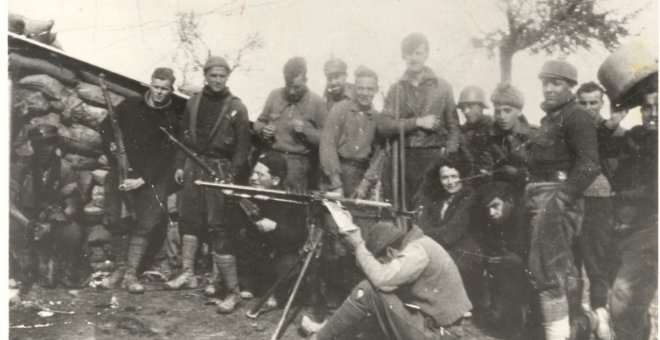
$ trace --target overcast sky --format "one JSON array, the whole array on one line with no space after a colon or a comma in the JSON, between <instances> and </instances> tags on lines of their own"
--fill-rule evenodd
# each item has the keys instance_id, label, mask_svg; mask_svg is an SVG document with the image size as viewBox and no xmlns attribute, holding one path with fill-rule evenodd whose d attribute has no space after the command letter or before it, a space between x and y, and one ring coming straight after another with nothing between
<instances>
[{"instance_id":1,"label":"overcast sky","mask_svg":"<svg viewBox=\"0 0 660 340\"><path fill-rule=\"evenodd\" d=\"M283 85L282 66L289 57L297 55L307 58L309 73L309 85L314 92L321 93L325 84L322 68L325 61L333 56L345 59L349 65L349 75L360 63L373 69L380 75L381 90L385 92L400 76L404 68L400 53L400 40L411 32L425 33L429 38L431 46L429 64L439 76L449 81L457 98L462 88L471 84L479 85L490 94L499 79L498 61L489 59L484 50L476 50L469 44L470 38L503 25L504 17L497 9L495 0L429 0L407 1L381 0L222 0L218 1L198 0L9 0L9 11L34 18L55 20L54 30L66 51L75 56L142 81L147 82L154 66L170 66L181 79L181 62L174 59L179 47L176 34L176 13L192 11L200 15L200 34L213 53L234 58L238 48L244 45L250 35L258 34L263 38L264 48L247 53L228 83L232 91L245 102L253 119L260 113L266 97L271 90ZM542 96L536 75L544 61L554 57L519 53L514 60L513 84L523 91L526 97L525 113L535 124L543 114L539 107ZM620 8L625 11L646 7L629 28L633 35L629 38L643 41L655 54L658 48L658 2L654 0L601 0L602 9ZM566 58L578 67L580 82L595 80L598 67L608 54L604 48L598 47L590 51L581 51ZM201 85L201 72L194 81ZM631 117L627 125L633 124L635 117Z\"/></svg>"}]
</instances>

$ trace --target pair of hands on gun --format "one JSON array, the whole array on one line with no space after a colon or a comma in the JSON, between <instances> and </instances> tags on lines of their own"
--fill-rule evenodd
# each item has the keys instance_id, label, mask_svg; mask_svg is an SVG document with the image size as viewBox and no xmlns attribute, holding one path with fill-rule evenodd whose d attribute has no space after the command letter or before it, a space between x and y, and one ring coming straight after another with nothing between
<instances>
[{"instance_id":1,"label":"pair of hands on gun","mask_svg":"<svg viewBox=\"0 0 660 340\"><path fill-rule=\"evenodd\" d=\"M127 178L118 187L120 191L130 191L135 190L139 188L145 184L144 179L140 178L133 179L131 178ZM110 141L109 147L109 151L114 154L118 151L116 143ZM101 155L98 160L100 164L108 164L107 156Z\"/></svg>"}]
</instances>

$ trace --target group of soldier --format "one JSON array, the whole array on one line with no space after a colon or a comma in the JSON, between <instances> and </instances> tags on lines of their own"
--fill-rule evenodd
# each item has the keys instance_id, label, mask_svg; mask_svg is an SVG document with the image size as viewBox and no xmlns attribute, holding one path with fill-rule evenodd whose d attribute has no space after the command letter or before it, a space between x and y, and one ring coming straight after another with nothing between
<instances>
[{"instance_id":1,"label":"group of soldier","mask_svg":"<svg viewBox=\"0 0 660 340\"><path fill-rule=\"evenodd\" d=\"M118 149L109 120L101 126L111 170L106 179L106 223L118 252L117 269L100 284L109 290L120 286L135 294L146 290L137 276L164 238L170 218L163 202L177 190L182 271L164 284L166 289L199 288L195 267L201 242L209 243L213 264L205 295L223 295L217 302L218 313L231 313L246 299L265 290L258 284L283 277L305 243L311 217L329 231L323 245L318 273L323 283L324 303L335 311L327 320L302 325L314 339L334 339L354 328L369 315L375 316L384 334L396 339L459 339L461 322L473 314L510 329L527 324L533 311L547 340L578 338L594 333L600 339L642 339L650 330L648 311L657 283L657 64L654 59L644 76L616 72L627 60L615 54L603 64L601 82L606 89L592 82L578 86L578 70L567 61L546 61L538 75L544 98L540 126L531 125L524 116L525 95L509 83L499 84L489 99L478 85L464 88L455 104L451 85L425 65L431 49L426 36L412 33L401 42L401 54L407 69L387 93L381 113L374 108L373 100L379 89L378 73L361 65L354 71L354 84L348 83L347 64L338 58L325 63L327 86L322 97L307 88L307 64L301 56L289 59L283 67L285 86L271 92L257 121L250 123L246 106L226 86L233 70L222 57L210 56L204 66L204 89L190 98L182 109L172 101L175 78L172 69L158 68L153 72L149 89L143 98L128 99L116 108L125 150ZM53 256L62 257L61 283L76 277L83 233L74 218L77 212L73 173L57 155L58 129L42 124L28 132L35 154L30 164L17 163L12 171L12 217L24 228L48 233L56 245ZM335 225L328 216L307 216L308 210L285 202L233 199L221 190L194 184L197 180L299 192L318 190L340 197L397 202L399 211L412 211L415 218L378 218L353 212L354 229ZM161 128L175 136L216 172L211 174L168 141ZM643 124L627 131L618 126L628 110L640 106ZM120 182L115 154L125 152L131 164L130 177ZM287 285L268 298L267 306L276 307L287 299ZM589 279L590 306L583 306L583 271ZM606 92L613 106L609 119L601 115ZM493 117L483 113L492 106ZM465 116L461 126L458 110Z\"/></svg>"}]
</instances>

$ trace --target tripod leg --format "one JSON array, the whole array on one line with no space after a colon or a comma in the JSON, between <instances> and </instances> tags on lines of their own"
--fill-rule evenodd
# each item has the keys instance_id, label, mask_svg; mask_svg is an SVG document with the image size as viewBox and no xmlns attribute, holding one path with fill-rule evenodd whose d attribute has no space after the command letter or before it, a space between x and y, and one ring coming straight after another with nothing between
<instances>
[{"instance_id":1,"label":"tripod leg","mask_svg":"<svg viewBox=\"0 0 660 340\"><path fill-rule=\"evenodd\" d=\"M312 260L315 255L318 248L318 240L315 246L310 250L305 259L304 264L296 281L294 287L290 296L284 309L283 314L278 324L276 329L271 338L271 340L277 340L281 330L284 325L288 312L290 309L294 300L303 278Z\"/></svg>"}]
</instances>

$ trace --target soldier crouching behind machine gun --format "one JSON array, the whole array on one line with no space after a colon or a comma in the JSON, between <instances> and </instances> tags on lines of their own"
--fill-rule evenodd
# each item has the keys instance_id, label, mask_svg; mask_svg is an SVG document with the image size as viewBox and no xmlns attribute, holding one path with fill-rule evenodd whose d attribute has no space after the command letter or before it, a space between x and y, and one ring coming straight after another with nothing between
<instances>
[{"instance_id":1,"label":"soldier crouching behind machine gun","mask_svg":"<svg viewBox=\"0 0 660 340\"><path fill-rule=\"evenodd\" d=\"M243 227L239 238L242 242L238 256L242 298L251 298L253 292L263 294L266 287L260 286L258 282L274 282L285 277L288 268L296 265L299 250L303 245L307 235L305 213L304 206L283 202L268 202L239 197L235 200L230 200L228 212L232 221ZM287 162L279 153L271 152L266 152L259 157L252 171L249 181L251 187L263 189L281 189L287 173ZM288 276L285 283L276 289L273 295L267 297L266 308L271 309L276 308L285 301L293 279Z\"/></svg>"},{"instance_id":2,"label":"soldier crouching behind machine gun","mask_svg":"<svg viewBox=\"0 0 660 340\"><path fill-rule=\"evenodd\" d=\"M40 276L43 286L52 287L60 283L69 287L79 286L80 277L76 274L82 257L82 229L74 220L80 204L80 195L78 187L78 176L69 163L56 154L61 141L55 126L43 124L28 130L28 137L35 152L27 162L21 161L14 163L11 168L10 247L11 264L17 266L16 277L24 283L21 287L22 293L26 293L36 278Z\"/></svg>"}]
</instances>

